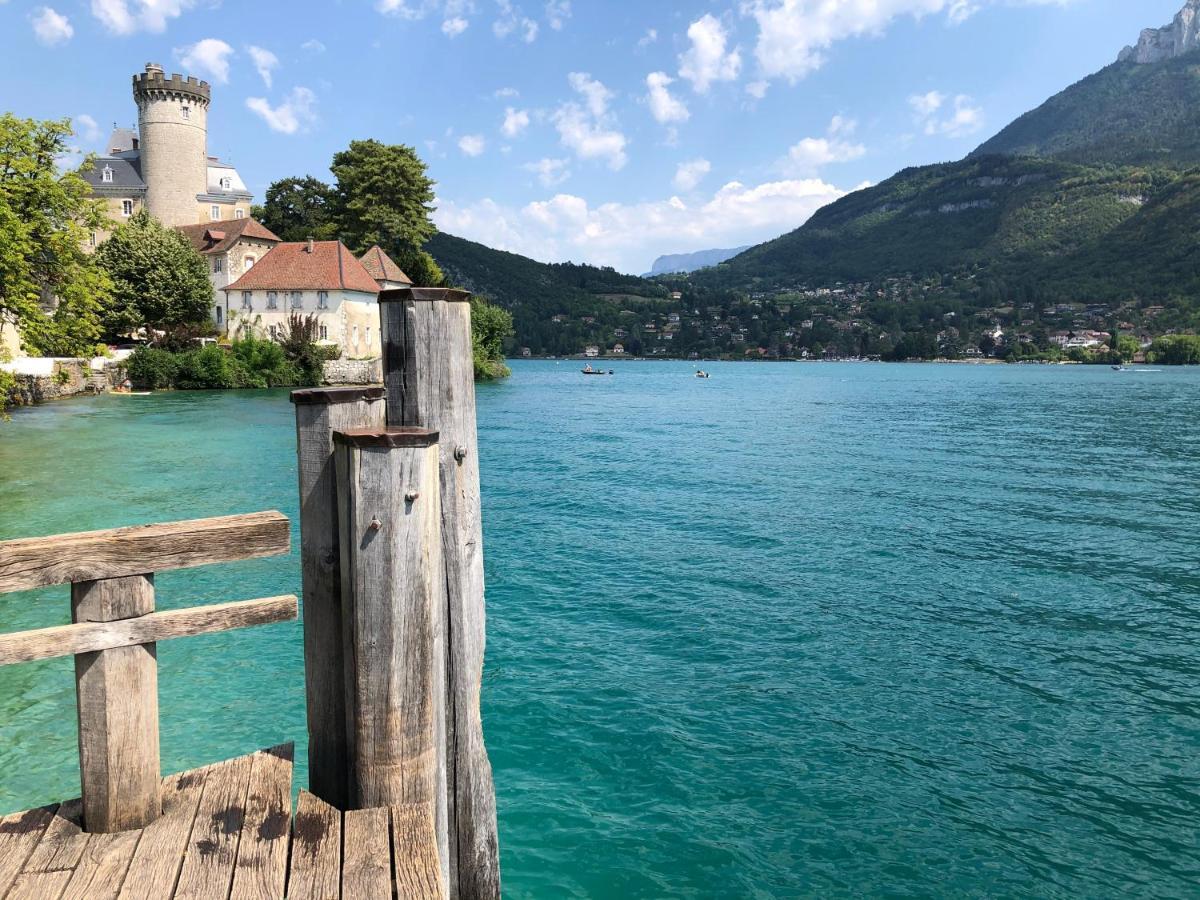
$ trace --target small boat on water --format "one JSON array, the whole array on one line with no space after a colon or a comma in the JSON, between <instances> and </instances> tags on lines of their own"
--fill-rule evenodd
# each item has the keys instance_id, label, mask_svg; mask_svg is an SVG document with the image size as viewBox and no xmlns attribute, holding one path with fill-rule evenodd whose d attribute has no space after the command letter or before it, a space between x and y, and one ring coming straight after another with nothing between
<instances>
[{"instance_id":1,"label":"small boat on water","mask_svg":"<svg viewBox=\"0 0 1200 900\"><path fill-rule=\"evenodd\" d=\"M695 378L707 379L712 376L704 370L697 370L695 374Z\"/></svg>"},{"instance_id":2,"label":"small boat on water","mask_svg":"<svg viewBox=\"0 0 1200 900\"><path fill-rule=\"evenodd\" d=\"M593 369L590 364L581 370L582 374L587 375L597 375L601 376L606 375L615 375L614 370Z\"/></svg>"},{"instance_id":3,"label":"small boat on water","mask_svg":"<svg viewBox=\"0 0 1200 900\"><path fill-rule=\"evenodd\" d=\"M1115 371L1126 371L1126 367L1119 364L1115 364L1110 367Z\"/></svg>"}]
</instances>

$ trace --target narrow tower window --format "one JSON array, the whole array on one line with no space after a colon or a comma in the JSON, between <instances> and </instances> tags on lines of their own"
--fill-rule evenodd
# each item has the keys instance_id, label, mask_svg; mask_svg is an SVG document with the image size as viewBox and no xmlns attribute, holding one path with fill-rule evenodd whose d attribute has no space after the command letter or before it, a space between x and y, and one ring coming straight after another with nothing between
<instances>
[{"instance_id":1,"label":"narrow tower window","mask_svg":"<svg viewBox=\"0 0 1200 900\"><path fill-rule=\"evenodd\" d=\"M106 166L102 171L102 183L112 183L113 179L113 171L110 166Z\"/></svg>"},{"instance_id":2,"label":"narrow tower window","mask_svg":"<svg viewBox=\"0 0 1200 900\"><path fill-rule=\"evenodd\" d=\"M210 215L212 221L219 221L221 213L220 211L220 207L216 205L212 205L210 209Z\"/></svg>"},{"instance_id":3,"label":"narrow tower window","mask_svg":"<svg viewBox=\"0 0 1200 900\"><path fill-rule=\"evenodd\" d=\"M127 199L122 201L122 214L127 217L132 215L133 211L133 200Z\"/></svg>"},{"instance_id":4,"label":"narrow tower window","mask_svg":"<svg viewBox=\"0 0 1200 900\"><path fill-rule=\"evenodd\" d=\"M182 117L186 120L190 119L190 106L184 105L181 109Z\"/></svg>"}]
</instances>

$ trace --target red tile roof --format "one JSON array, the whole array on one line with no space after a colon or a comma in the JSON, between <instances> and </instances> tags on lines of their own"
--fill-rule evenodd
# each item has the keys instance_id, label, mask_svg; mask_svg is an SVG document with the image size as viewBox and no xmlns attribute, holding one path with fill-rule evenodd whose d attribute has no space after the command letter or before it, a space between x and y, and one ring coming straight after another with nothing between
<instances>
[{"instance_id":1,"label":"red tile roof","mask_svg":"<svg viewBox=\"0 0 1200 900\"><path fill-rule=\"evenodd\" d=\"M347 290L377 294L380 287L363 266L340 241L279 243L237 281L228 286L225 290Z\"/></svg>"},{"instance_id":2,"label":"red tile roof","mask_svg":"<svg viewBox=\"0 0 1200 900\"><path fill-rule=\"evenodd\" d=\"M383 250L380 246L376 245L371 248L361 257L361 261L368 272L376 281L386 281L412 285L413 282Z\"/></svg>"},{"instance_id":3,"label":"red tile roof","mask_svg":"<svg viewBox=\"0 0 1200 900\"><path fill-rule=\"evenodd\" d=\"M239 239L244 238L267 242L278 243L281 239L256 220L248 217L241 219L227 220L195 225L177 226L176 229L184 235L198 252L208 255L223 253L232 247Z\"/></svg>"}]
</instances>

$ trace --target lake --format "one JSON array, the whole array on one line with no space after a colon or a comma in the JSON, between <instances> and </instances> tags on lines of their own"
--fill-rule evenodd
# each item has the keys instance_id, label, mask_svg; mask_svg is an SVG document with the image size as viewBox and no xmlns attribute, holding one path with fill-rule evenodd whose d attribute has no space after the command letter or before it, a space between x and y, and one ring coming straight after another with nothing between
<instances>
[{"instance_id":1,"label":"lake","mask_svg":"<svg viewBox=\"0 0 1200 900\"><path fill-rule=\"evenodd\" d=\"M511 380L478 388L489 621L482 713L497 784L506 897L1174 897L1197 894L1200 852L1200 371L1116 372L1102 368L850 364L709 364L710 381L682 363L619 363L612 378L582 378L577 362L515 361ZM107 396L17 411L0 430L0 539L272 508L297 517L293 413L285 391ZM159 645L163 771L177 771L295 739L299 779L305 778L301 626L291 623ZM69 659L0 669L0 812L76 795L74 680ZM160 608L300 592L297 556L165 574L157 579ZM0 632L67 622L67 590L0 596Z\"/></svg>"}]
</instances>

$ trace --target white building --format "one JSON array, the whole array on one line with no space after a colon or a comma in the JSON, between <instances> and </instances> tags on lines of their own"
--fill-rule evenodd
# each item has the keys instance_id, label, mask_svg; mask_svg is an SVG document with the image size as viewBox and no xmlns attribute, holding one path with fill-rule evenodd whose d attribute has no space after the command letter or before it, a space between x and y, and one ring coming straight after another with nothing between
<instances>
[{"instance_id":1,"label":"white building","mask_svg":"<svg viewBox=\"0 0 1200 900\"><path fill-rule=\"evenodd\" d=\"M339 241L308 242L279 243L247 272L225 288L225 318L231 335L248 328L254 333L276 336L284 332L292 315L316 315L319 342L338 346L346 358L373 358L381 355L380 324L378 301L379 285L359 260Z\"/></svg>"},{"instance_id":2,"label":"white building","mask_svg":"<svg viewBox=\"0 0 1200 900\"><path fill-rule=\"evenodd\" d=\"M185 236L200 255L205 258L214 292L214 302L212 308L212 321L220 333L227 333L229 320L224 289L247 272L282 240L251 217L231 220L200 225L180 226L176 229Z\"/></svg>"}]
</instances>

